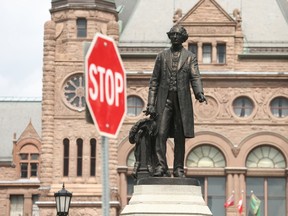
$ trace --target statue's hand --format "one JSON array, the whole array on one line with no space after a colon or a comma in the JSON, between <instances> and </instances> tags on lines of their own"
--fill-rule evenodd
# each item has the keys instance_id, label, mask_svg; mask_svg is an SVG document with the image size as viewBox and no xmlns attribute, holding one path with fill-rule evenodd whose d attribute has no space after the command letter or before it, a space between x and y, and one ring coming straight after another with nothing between
<instances>
[{"instance_id":1,"label":"statue's hand","mask_svg":"<svg viewBox=\"0 0 288 216\"><path fill-rule=\"evenodd\" d=\"M151 105L148 105L145 111L142 111L147 115L149 115L153 117L153 116L157 116L157 115L156 111L155 106Z\"/></svg>"},{"instance_id":2,"label":"statue's hand","mask_svg":"<svg viewBox=\"0 0 288 216\"><path fill-rule=\"evenodd\" d=\"M207 105L207 101L206 98L202 92L199 92L196 97L197 100L201 103L203 103L205 101Z\"/></svg>"}]
</instances>

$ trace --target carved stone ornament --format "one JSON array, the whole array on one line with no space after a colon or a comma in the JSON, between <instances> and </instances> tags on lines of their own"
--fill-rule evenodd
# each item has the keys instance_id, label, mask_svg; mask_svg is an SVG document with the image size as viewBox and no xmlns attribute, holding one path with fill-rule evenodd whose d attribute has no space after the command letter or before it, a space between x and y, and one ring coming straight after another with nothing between
<instances>
[{"instance_id":1,"label":"carved stone ornament","mask_svg":"<svg viewBox=\"0 0 288 216\"><path fill-rule=\"evenodd\" d=\"M238 147L233 147L232 150L233 155L236 157L237 157L240 151L240 148Z\"/></svg>"},{"instance_id":2,"label":"carved stone ornament","mask_svg":"<svg viewBox=\"0 0 288 216\"><path fill-rule=\"evenodd\" d=\"M210 119L215 119L215 118L218 113L219 106L218 102L214 98L210 96L206 96L207 102L208 102L207 104L196 102L195 105L195 113L200 121L202 118L203 120Z\"/></svg>"}]
</instances>

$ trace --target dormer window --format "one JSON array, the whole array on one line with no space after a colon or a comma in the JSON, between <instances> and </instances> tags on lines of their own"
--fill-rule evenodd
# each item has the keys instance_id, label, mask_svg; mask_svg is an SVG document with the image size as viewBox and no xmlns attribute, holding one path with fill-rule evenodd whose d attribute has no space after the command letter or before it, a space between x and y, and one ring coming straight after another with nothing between
<instances>
[{"instance_id":1,"label":"dormer window","mask_svg":"<svg viewBox=\"0 0 288 216\"><path fill-rule=\"evenodd\" d=\"M39 153L37 148L33 145L29 144L22 147L22 148L20 151L19 157L20 159L19 163L20 165L20 177L23 178L37 177L38 176L39 164Z\"/></svg>"}]
</instances>

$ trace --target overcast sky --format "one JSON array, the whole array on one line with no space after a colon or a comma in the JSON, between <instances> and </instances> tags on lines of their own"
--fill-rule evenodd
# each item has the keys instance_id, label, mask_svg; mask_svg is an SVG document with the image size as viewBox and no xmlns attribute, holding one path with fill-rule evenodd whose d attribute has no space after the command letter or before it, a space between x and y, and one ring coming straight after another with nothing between
<instances>
[{"instance_id":1,"label":"overcast sky","mask_svg":"<svg viewBox=\"0 0 288 216\"><path fill-rule=\"evenodd\" d=\"M1 3L0 24L1 29L0 40L0 97L42 97L42 81L43 49L43 37L44 25L46 21L50 20L50 15L49 10L51 6L51 0L15 0L11 1L4 1Z\"/></svg>"}]
</instances>

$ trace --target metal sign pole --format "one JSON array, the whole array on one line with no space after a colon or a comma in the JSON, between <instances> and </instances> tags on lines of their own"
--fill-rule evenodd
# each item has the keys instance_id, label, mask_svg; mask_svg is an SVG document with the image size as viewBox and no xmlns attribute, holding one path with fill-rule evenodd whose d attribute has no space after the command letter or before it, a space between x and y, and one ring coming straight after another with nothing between
<instances>
[{"instance_id":1,"label":"metal sign pole","mask_svg":"<svg viewBox=\"0 0 288 216\"><path fill-rule=\"evenodd\" d=\"M110 195L109 176L109 163L108 144L108 137L104 136L102 136L102 143L101 141L102 149L102 191L102 210L103 216L109 216L110 204Z\"/></svg>"}]
</instances>

